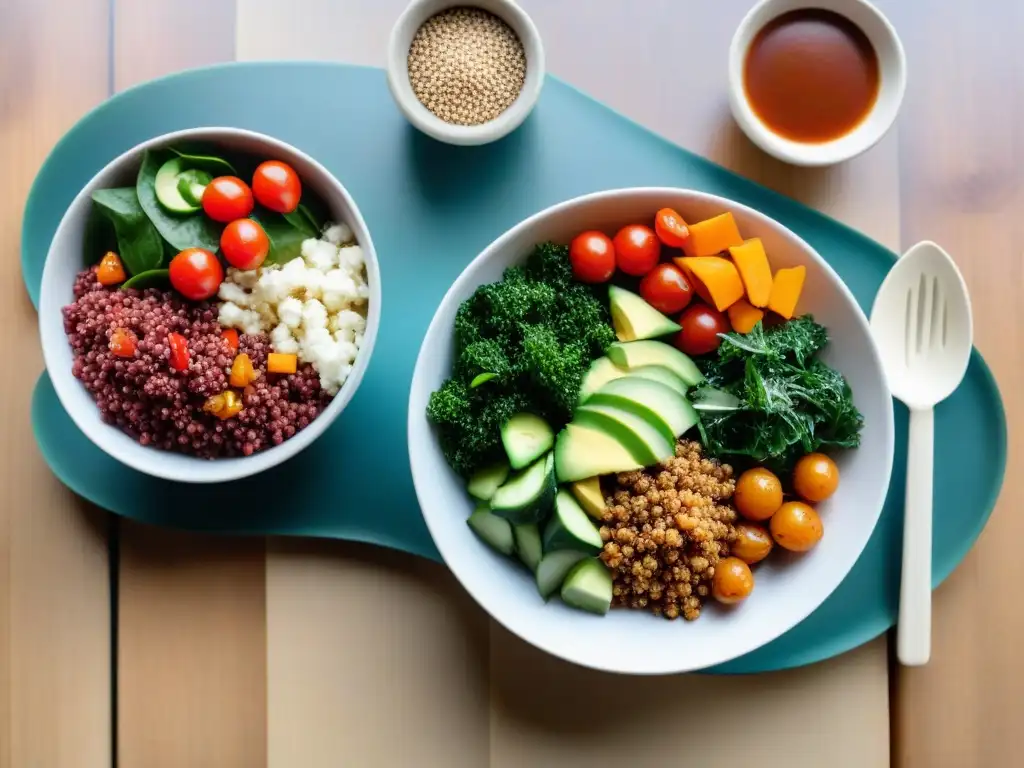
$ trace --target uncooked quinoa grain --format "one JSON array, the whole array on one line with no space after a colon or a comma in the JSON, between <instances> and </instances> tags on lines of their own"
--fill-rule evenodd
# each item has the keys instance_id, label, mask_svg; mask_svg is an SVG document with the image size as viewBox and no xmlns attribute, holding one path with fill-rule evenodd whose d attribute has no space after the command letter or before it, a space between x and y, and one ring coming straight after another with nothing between
<instances>
[{"instance_id":1,"label":"uncooked quinoa grain","mask_svg":"<svg viewBox=\"0 0 1024 768\"><path fill-rule=\"evenodd\" d=\"M498 16L477 8L457 7L436 14L423 23L413 38L407 60L409 77L415 95L433 114L448 123L469 126L483 124L496 118L514 102L523 88L526 72L526 57L523 45L513 30Z\"/></svg>"}]
</instances>

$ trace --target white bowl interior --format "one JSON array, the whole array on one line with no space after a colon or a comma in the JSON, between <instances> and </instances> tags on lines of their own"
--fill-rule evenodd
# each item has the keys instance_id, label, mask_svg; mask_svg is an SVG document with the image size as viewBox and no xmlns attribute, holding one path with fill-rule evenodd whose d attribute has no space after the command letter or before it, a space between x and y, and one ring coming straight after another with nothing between
<instances>
[{"instance_id":1,"label":"white bowl interior","mask_svg":"<svg viewBox=\"0 0 1024 768\"><path fill-rule=\"evenodd\" d=\"M881 511L889 482L894 441L892 402L864 314L838 276L810 246L780 224L751 209L725 199L687 190L642 188L598 193L559 204L522 222L495 241L468 266L444 298L428 330L416 364L409 403L409 449L415 486L425 521L445 561L472 596L500 623L527 641L559 657L589 667L618 672L646 674L690 671L722 663L758 648L796 625L818 607L846 576L870 538ZM824 358L847 377L865 421L861 449L836 456L842 477L838 492L819 507L826 534L816 548L803 556L775 556L755 568L756 590L744 604L728 610L709 601L697 622L669 621L642 612L614 610L601 619L569 608L555 600L543 603L527 570L491 551L475 537L465 522L473 507L460 478L447 466L425 412L429 396L449 376L453 358L452 325L457 306L482 284L498 280L506 266L521 262L536 243L549 240L566 243L578 232L596 227L612 235L620 225L651 219L656 209L672 206L691 222L732 210L744 237L762 237L774 268L803 264L809 269L799 311L811 313L829 329L831 341Z\"/></svg>"},{"instance_id":2,"label":"white bowl interior","mask_svg":"<svg viewBox=\"0 0 1024 768\"><path fill-rule=\"evenodd\" d=\"M45 364L60 401L77 426L97 446L122 463L152 476L194 483L220 482L244 478L281 463L311 444L343 410L358 387L373 351L381 314L381 292L379 268L369 231L356 205L344 187L319 163L290 145L257 133L231 128L196 128L156 137L122 154L101 170L73 200L54 235L43 272L39 304L39 328ZM318 193L328 205L332 220L347 222L364 252L370 296L364 342L348 379L328 407L310 425L279 445L247 457L206 460L143 446L117 428L104 423L91 396L71 372L73 355L64 331L61 309L72 302L75 275L83 268L83 235L91 207L91 194L98 189L121 185L133 185L145 149L173 145L184 142L206 142L259 157L282 160L294 166L304 185Z\"/></svg>"}]
</instances>

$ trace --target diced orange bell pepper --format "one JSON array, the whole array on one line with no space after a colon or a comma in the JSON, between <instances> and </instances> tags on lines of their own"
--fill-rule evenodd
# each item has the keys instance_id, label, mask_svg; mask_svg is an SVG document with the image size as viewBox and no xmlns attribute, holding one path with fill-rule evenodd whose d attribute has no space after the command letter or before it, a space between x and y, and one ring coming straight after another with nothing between
<instances>
[{"instance_id":1,"label":"diced orange bell pepper","mask_svg":"<svg viewBox=\"0 0 1024 768\"><path fill-rule=\"evenodd\" d=\"M790 320L794 315L802 290L806 275L806 268L802 265L790 268L779 269L775 274L768 304L768 308L779 315Z\"/></svg>"},{"instance_id":2,"label":"diced orange bell pepper","mask_svg":"<svg viewBox=\"0 0 1024 768\"><path fill-rule=\"evenodd\" d=\"M229 380L230 385L234 387L243 388L247 386L257 379L260 374L255 370L250 358L246 353L240 353L234 360L231 368Z\"/></svg>"},{"instance_id":3,"label":"diced orange bell pepper","mask_svg":"<svg viewBox=\"0 0 1024 768\"><path fill-rule=\"evenodd\" d=\"M764 312L760 309L751 305L746 299L741 298L729 307L727 311L731 325L734 331L741 334L748 334L764 316Z\"/></svg>"},{"instance_id":4,"label":"diced orange bell pepper","mask_svg":"<svg viewBox=\"0 0 1024 768\"><path fill-rule=\"evenodd\" d=\"M269 373L284 374L294 374L297 370L297 356L293 354L269 353L267 360L267 369Z\"/></svg>"},{"instance_id":5,"label":"diced orange bell pepper","mask_svg":"<svg viewBox=\"0 0 1024 768\"><path fill-rule=\"evenodd\" d=\"M676 258L675 262L693 279L695 291L704 299L715 306L718 311L724 311L744 295L743 285L735 265L727 258L715 256L691 257Z\"/></svg>"},{"instance_id":6,"label":"diced orange bell pepper","mask_svg":"<svg viewBox=\"0 0 1024 768\"><path fill-rule=\"evenodd\" d=\"M760 238L750 238L741 245L730 247L729 251L742 279L749 303L755 307L767 307L771 292L773 280L769 263L764 247Z\"/></svg>"},{"instance_id":7,"label":"diced orange bell pepper","mask_svg":"<svg viewBox=\"0 0 1024 768\"><path fill-rule=\"evenodd\" d=\"M689 237L681 244L685 255L691 257L712 256L723 252L731 247L741 245L743 240L731 211L712 218L689 225L688 230Z\"/></svg>"},{"instance_id":8,"label":"diced orange bell pepper","mask_svg":"<svg viewBox=\"0 0 1024 768\"><path fill-rule=\"evenodd\" d=\"M97 278L100 283L105 286L115 285L124 282L127 276L122 263L118 255L111 251L103 256L97 268Z\"/></svg>"}]
</instances>

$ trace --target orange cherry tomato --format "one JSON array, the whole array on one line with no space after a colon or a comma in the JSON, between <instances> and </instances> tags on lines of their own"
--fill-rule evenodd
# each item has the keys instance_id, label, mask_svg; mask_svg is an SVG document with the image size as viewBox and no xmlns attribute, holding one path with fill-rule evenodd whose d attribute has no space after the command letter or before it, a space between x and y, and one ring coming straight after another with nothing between
<instances>
[{"instance_id":1,"label":"orange cherry tomato","mask_svg":"<svg viewBox=\"0 0 1024 768\"><path fill-rule=\"evenodd\" d=\"M222 330L221 335L222 339L227 343L231 351L236 351L239 346L239 335L237 330L232 328Z\"/></svg>"},{"instance_id":2,"label":"orange cherry tomato","mask_svg":"<svg viewBox=\"0 0 1024 768\"><path fill-rule=\"evenodd\" d=\"M688 355L695 356L711 353L718 349L721 343L721 339L718 334L728 333L731 329L729 322L725 314L705 304L695 304L690 306L683 312L678 321L682 329L676 337L675 344L679 350Z\"/></svg>"},{"instance_id":3,"label":"orange cherry tomato","mask_svg":"<svg viewBox=\"0 0 1024 768\"><path fill-rule=\"evenodd\" d=\"M108 345L110 350L115 356L125 358L133 357L137 349L136 337L131 331L121 328L117 328L113 330Z\"/></svg>"},{"instance_id":4,"label":"orange cherry tomato","mask_svg":"<svg viewBox=\"0 0 1024 768\"><path fill-rule=\"evenodd\" d=\"M634 276L644 276L653 269L660 259L661 244L653 230L643 225L628 225L620 230L616 235L613 242L617 267L627 274Z\"/></svg>"},{"instance_id":5,"label":"orange cherry tomato","mask_svg":"<svg viewBox=\"0 0 1024 768\"><path fill-rule=\"evenodd\" d=\"M171 332L168 336L168 345L170 349L170 365L174 370L183 371L188 368L190 357L186 338L180 334Z\"/></svg>"},{"instance_id":6,"label":"orange cherry tomato","mask_svg":"<svg viewBox=\"0 0 1024 768\"><path fill-rule=\"evenodd\" d=\"M683 244L689 237L689 229L682 217L677 212L670 208L663 208L656 213L655 220L655 232L663 244L668 247L681 248Z\"/></svg>"},{"instance_id":7,"label":"orange cherry tomato","mask_svg":"<svg viewBox=\"0 0 1024 768\"><path fill-rule=\"evenodd\" d=\"M213 179L206 187L203 193L201 202L204 212L208 216L216 221L225 223L240 218L248 216L254 209L253 192L245 182L235 176L221 176Z\"/></svg>"},{"instance_id":8,"label":"orange cherry tomato","mask_svg":"<svg viewBox=\"0 0 1024 768\"><path fill-rule=\"evenodd\" d=\"M110 251L103 256L97 270L97 278L100 283L105 286L115 285L124 282L127 277L122 262L116 253Z\"/></svg>"},{"instance_id":9,"label":"orange cherry tomato","mask_svg":"<svg viewBox=\"0 0 1024 768\"><path fill-rule=\"evenodd\" d=\"M616 259L614 247L610 238L598 231L586 231L576 236L571 243L569 251L569 257L575 277L582 282L594 284L607 282L614 273L616 265Z\"/></svg>"},{"instance_id":10,"label":"orange cherry tomato","mask_svg":"<svg viewBox=\"0 0 1024 768\"><path fill-rule=\"evenodd\" d=\"M814 547L823 536L823 528L821 520L814 508L804 502L792 501L784 503L771 518L770 529L773 537L778 545L793 552L805 552Z\"/></svg>"},{"instance_id":11,"label":"orange cherry tomato","mask_svg":"<svg viewBox=\"0 0 1024 768\"><path fill-rule=\"evenodd\" d=\"M720 560L716 566L712 582L712 595L720 602L724 604L734 604L740 602L750 595L754 587L754 577L747 563L736 557L728 557Z\"/></svg>"},{"instance_id":12,"label":"orange cherry tomato","mask_svg":"<svg viewBox=\"0 0 1024 768\"><path fill-rule=\"evenodd\" d=\"M659 311L665 314L672 314L682 311L690 302L693 296L693 290L684 273L672 264L662 263L654 267L642 280L640 284L640 293L646 302Z\"/></svg>"},{"instance_id":13,"label":"orange cherry tomato","mask_svg":"<svg viewBox=\"0 0 1024 768\"><path fill-rule=\"evenodd\" d=\"M220 240L221 251L226 261L233 266L242 270L252 270L258 268L264 261L270 250L270 241L263 227L257 222L248 218L241 218L231 221L223 230Z\"/></svg>"},{"instance_id":14,"label":"orange cherry tomato","mask_svg":"<svg viewBox=\"0 0 1024 768\"><path fill-rule=\"evenodd\" d=\"M737 535L736 539L729 547L731 554L749 564L754 564L766 558L773 547L774 542L768 530L760 525L745 523L740 523L735 526Z\"/></svg>"},{"instance_id":15,"label":"orange cherry tomato","mask_svg":"<svg viewBox=\"0 0 1024 768\"><path fill-rule=\"evenodd\" d=\"M839 481L839 469L831 458L821 453L812 453L804 456L797 462L793 475L793 487L797 494L809 502L820 502L830 497L838 487Z\"/></svg>"},{"instance_id":16,"label":"orange cherry tomato","mask_svg":"<svg viewBox=\"0 0 1024 768\"><path fill-rule=\"evenodd\" d=\"M288 164L278 161L266 161L258 166L253 177L253 193L260 204L273 211L284 214L293 212L298 207L301 196L301 184L298 174Z\"/></svg>"},{"instance_id":17,"label":"orange cherry tomato","mask_svg":"<svg viewBox=\"0 0 1024 768\"><path fill-rule=\"evenodd\" d=\"M206 300L214 296L223 280L224 275L222 266L213 253L201 248L189 248L178 253L172 260L169 267L169 278L172 286L186 298L196 301Z\"/></svg>"},{"instance_id":18,"label":"orange cherry tomato","mask_svg":"<svg viewBox=\"0 0 1024 768\"><path fill-rule=\"evenodd\" d=\"M737 482L733 498L733 502L740 514L749 520L762 521L771 517L783 505L783 492L781 482L775 474L764 468L759 467L747 470L741 474Z\"/></svg>"}]
</instances>

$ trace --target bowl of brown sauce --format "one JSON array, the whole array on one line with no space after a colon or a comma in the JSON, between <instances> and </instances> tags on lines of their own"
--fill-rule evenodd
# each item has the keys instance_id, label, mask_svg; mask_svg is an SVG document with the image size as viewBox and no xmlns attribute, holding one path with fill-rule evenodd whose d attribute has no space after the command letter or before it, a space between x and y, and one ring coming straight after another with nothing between
<instances>
[{"instance_id":1,"label":"bowl of brown sauce","mask_svg":"<svg viewBox=\"0 0 1024 768\"><path fill-rule=\"evenodd\" d=\"M842 162L864 152L882 138L895 121L905 90L906 66L904 50L894 28L879 10L865 0L761 0L743 19L732 40L729 65L731 111L740 127L757 146L780 160L801 166L822 166Z\"/></svg>"}]
</instances>

